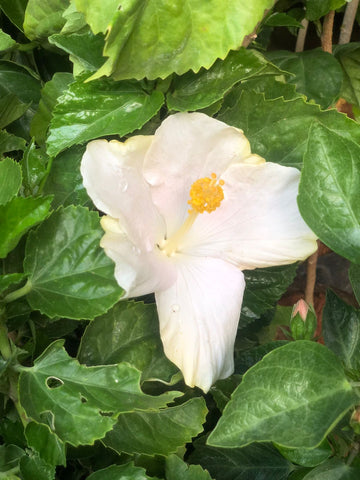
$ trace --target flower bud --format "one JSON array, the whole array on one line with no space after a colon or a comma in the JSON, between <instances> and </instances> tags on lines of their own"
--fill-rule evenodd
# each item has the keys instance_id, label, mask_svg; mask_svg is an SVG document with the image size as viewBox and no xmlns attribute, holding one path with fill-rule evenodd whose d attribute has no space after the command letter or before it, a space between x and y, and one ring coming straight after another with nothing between
<instances>
[{"instance_id":1,"label":"flower bud","mask_svg":"<svg viewBox=\"0 0 360 480\"><path fill-rule=\"evenodd\" d=\"M292 338L295 340L309 340L313 339L315 331L317 327L317 320L315 312L312 306L308 304L302 299L301 299L294 305L293 309L290 322L290 327Z\"/></svg>"}]
</instances>

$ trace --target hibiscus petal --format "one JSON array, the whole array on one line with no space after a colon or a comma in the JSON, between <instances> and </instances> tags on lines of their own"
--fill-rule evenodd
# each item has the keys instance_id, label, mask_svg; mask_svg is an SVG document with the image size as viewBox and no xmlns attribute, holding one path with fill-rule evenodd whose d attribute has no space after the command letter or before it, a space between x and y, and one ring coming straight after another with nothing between
<instances>
[{"instance_id":1,"label":"hibiscus petal","mask_svg":"<svg viewBox=\"0 0 360 480\"><path fill-rule=\"evenodd\" d=\"M245 284L244 277L241 271L232 265L218 259L191 257L176 255L177 281L166 291L156 292L156 300L160 324L161 337L167 357L181 369L186 383L190 386L198 386L206 392L217 379L225 378L233 372L233 350Z\"/></svg>"},{"instance_id":2,"label":"hibiscus petal","mask_svg":"<svg viewBox=\"0 0 360 480\"><path fill-rule=\"evenodd\" d=\"M296 203L300 173L297 169L278 165L273 163L265 163L260 165L249 165L241 164L233 165L224 173L224 200L217 210L209 214L205 213L198 216L194 224L184 240L181 251L187 254L218 257L230 262L242 269L249 269L287 264L307 258L317 249L316 235L309 229L301 217Z\"/></svg>"},{"instance_id":3,"label":"hibiscus petal","mask_svg":"<svg viewBox=\"0 0 360 480\"><path fill-rule=\"evenodd\" d=\"M251 155L249 143L242 131L201 113L180 113L168 117L157 130L152 143L146 155L144 166L144 177L152 186L152 197L155 204L165 219L167 226L167 236L171 236L182 224L187 214L190 188L193 182L200 178L209 177L213 172L220 176L231 163L243 161Z\"/></svg>"},{"instance_id":4,"label":"hibiscus petal","mask_svg":"<svg viewBox=\"0 0 360 480\"><path fill-rule=\"evenodd\" d=\"M118 220L108 216L104 216L101 220L101 224L105 232L100 243L105 252L115 263L115 277L120 286L125 290L124 298L140 296L152 293L157 290L169 288L175 281L176 277L176 269L171 261L157 249L150 251L142 250L130 241L125 231L122 229Z\"/></svg>"},{"instance_id":5,"label":"hibiscus petal","mask_svg":"<svg viewBox=\"0 0 360 480\"><path fill-rule=\"evenodd\" d=\"M98 209L113 217L120 219L122 225L133 242L149 250L158 241L165 236L165 225L151 199L150 188L143 178L142 173L142 167L145 154L149 147L153 137L149 136L134 136L123 143L116 141L96 140L89 143L82 159L81 170L84 185L89 195Z\"/></svg>"}]
</instances>

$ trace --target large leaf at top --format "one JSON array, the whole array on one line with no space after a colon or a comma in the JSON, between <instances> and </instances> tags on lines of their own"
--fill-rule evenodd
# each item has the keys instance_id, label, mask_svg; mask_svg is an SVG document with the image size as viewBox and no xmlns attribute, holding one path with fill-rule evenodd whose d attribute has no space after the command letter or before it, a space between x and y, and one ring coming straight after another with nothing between
<instances>
[{"instance_id":1,"label":"large leaf at top","mask_svg":"<svg viewBox=\"0 0 360 480\"><path fill-rule=\"evenodd\" d=\"M315 120L334 131L340 136L354 141L360 144L360 125L335 110L320 111L319 106L306 103L302 98L286 101L281 98L266 101L262 94L257 94L251 91L243 91L238 95L231 95L231 103L225 102L218 118L224 122L242 129L249 140L253 152L262 156L268 161L294 167L301 168L303 156L306 150L310 127Z\"/></svg>"},{"instance_id":2,"label":"large leaf at top","mask_svg":"<svg viewBox=\"0 0 360 480\"><path fill-rule=\"evenodd\" d=\"M125 3L118 0L107 0L105 4L103 0L75 0L78 10L84 12L88 23L95 34L100 32L107 33L104 55L109 58L92 78L111 74L115 79L144 78L154 79L158 77L163 78L174 72L180 75L191 69L196 72L202 67L209 68L217 58L224 58L230 50L240 47L245 36L251 33L262 18L265 10L272 7L274 0L254 0L250 2L242 0L230 0L223 2L212 0L205 2L201 0L175 0L171 2L164 0L132 0Z\"/></svg>"},{"instance_id":3,"label":"large leaf at top","mask_svg":"<svg viewBox=\"0 0 360 480\"><path fill-rule=\"evenodd\" d=\"M5 158L4 160L0 161L0 205L3 205L13 198L18 192L20 188L21 184L21 170L20 165L16 162L9 158Z\"/></svg>"},{"instance_id":4,"label":"large leaf at top","mask_svg":"<svg viewBox=\"0 0 360 480\"><path fill-rule=\"evenodd\" d=\"M194 442L194 451L190 456L189 461L192 463L198 463L208 470L212 476L218 480L286 480L293 469L292 465L288 460L281 456L277 450L272 445L260 444L255 444L241 448L217 448L204 445L203 440Z\"/></svg>"},{"instance_id":5,"label":"large leaf at top","mask_svg":"<svg viewBox=\"0 0 360 480\"><path fill-rule=\"evenodd\" d=\"M42 197L36 198L30 197L26 198L20 197L15 197L6 204L0 207L0 258L6 257L9 252L14 249L23 235L32 227L44 220L48 215L51 204L51 197Z\"/></svg>"},{"instance_id":6,"label":"large leaf at top","mask_svg":"<svg viewBox=\"0 0 360 480\"><path fill-rule=\"evenodd\" d=\"M151 94L146 93L138 83L132 82L115 82L108 79L85 83L83 77L70 85L67 91L58 98L58 102L53 111L53 118L50 125L50 132L47 143L49 155L55 156L63 150L73 145L80 144L92 139L107 135L116 135L123 136L141 127L157 113L164 101L163 93L154 90Z\"/></svg>"},{"instance_id":7,"label":"large leaf at top","mask_svg":"<svg viewBox=\"0 0 360 480\"><path fill-rule=\"evenodd\" d=\"M176 455L171 455L166 458L166 480L212 480L208 471L203 469L200 465L188 465L183 461Z\"/></svg>"},{"instance_id":8,"label":"large leaf at top","mask_svg":"<svg viewBox=\"0 0 360 480\"><path fill-rule=\"evenodd\" d=\"M294 74L288 78L288 82L296 85L297 91L307 96L308 100L313 100L323 108L326 108L333 104L338 98L342 84L343 76L341 67L338 61L330 54L319 49L302 52L293 52L281 50L271 52L267 55L270 60L283 70ZM326 75L323 74L326 70Z\"/></svg>"},{"instance_id":9,"label":"large leaf at top","mask_svg":"<svg viewBox=\"0 0 360 480\"><path fill-rule=\"evenodd\" d=\"M255 441L272 441L284 446L310 448L318 445L351 406L356 403L356 395L346 378L343 368L335 354L322 345L314 342L304 341L296 341L271 351L257 364L246 372L241 383L234 393L217 425L207 440L210 445L221 447L241 447Z\"/></svg>"},{"instance_id":10,"label":"large leaf at top","mask_svg":"<svg viewBox=\"0 0 360 480\"><path fill-rule=\"evenodd\" d=\"M360 107L360 77L359 73L360 63L360 42L354 42L343 45L338 45L334 50L334 54L340 63L342 67L344 75L343 76L343 82L341 92L341 96L347 100L348 102Z\"/></svg>"},{"instance_id":11,"label":"large leaf at top","mask_svg":"<svg viewBox=\"0 0 360 480\"><path fill-rule=\"evenodd\" d=\"M88 367L81 365L67 354L63 347L63 340L53 342L35 362L34 366L21 373L19 380L19 394L20 402L29 417L37 422L47 424L52 428L57 436L63 441L76 445L93 443L95 439L101 438L111 429L120 413L138 410L155 410L165 406L181 393L177 392L168 392L158 396L145 395L139 387L140 372L126 363L108 366Z\"/></svg>"},{"instance_id":12,"label":"large leaf at top","mask_svg":"<svg viewBox=\"0 0 360 480\"><path fill-rule=\"evenodd\" d=\"M357 310L345 303L331 291L328 291L322 319L322 329L325 343L343 362L346 368L350 370L360 371L360 310Z\"/></svg>"},{"instance_id":13,"label":"large leaf at top","mask_svg":"<svg viewBox=\"0 0 360 480\"><path fill-rule=\"evenodd\" d=\"M155 304L136 303L131 301L124 301L119 303L103 316L98 317L88 325L82 339L78 356L80 362L90 365L104 365L118 363L126 361L138 368L142 373L142 381L149 379L160 379L168 382L177 371L176 367L165 357L159 331L159 324Z\"/></svg>"},{"instance_id":14,"label":"large leaf at top","mask_svg":"<svg viewBox=\"0 0 360 480\"><path fill-rule=\"evenodd\" d=\"M247 79L259 74L266 69L268 62L261 54L254 50L249 50L242 48L238 51L229 53L223 62L219 58L209 70L203 69L197 74L191 71L173 80L170 93L167 96L167 102L169 109L184 111L202 109L212 104L223 97L226 92L235 84L240 81Z\"/></svg>"},{"instance_id":15,"label":"large leaf at top","mask_svg":"<svg viewBox=\"0 0 360 480\"><path fill-rule=\"evenodd\" d=\"M299 188L298 204L301 214L309 226L327 246L336 252L356 263L360 263L360 146L340 135L335 131L315 123L311 129Z\"/></svg>"},{"instance_id":16,"label":"large leaf at top","mask_svg":"<svg viewBox=\"0 0 360 480\"><path fill-rule=\"evenodd\" d=\"M114 264L105 254L98 244L103 233L99 224L99 215L95 212L89 212L86 208L70 206L65 209L61 208L54 213L35 231L29 236L26 246L26 256L24 262L24 271L28 274L31 290L27 298L33 309L39 310L50 317L61 316L73 319L91 319L106 312L122 296L122 290L114 279Z\"/></svg>"},{"instance_id":17,"label":"large leaf at top","mask_svg":"<svg viewBox=\"0 0 360 480\"><path fill-rule=\"evenodd\" d=\"M24 34L31 40L46 39L48 36L61 30L66 21L63 16L63 12L69 7L69 0L48 0L45 2L42 0L29 0L26 8L24 22Z\"/></svg>"},{"instance_id":18,"label":"large leaf at top","mask_svg":"<svg viewBox=\"0 0 360 480\"><path fill-rule=\"evenodd\" d=\"M162 455L166 456L177 451L182 446L189 442L200 433L202 432L207 412L205 401L202 397L197 397L177 406L155 411L125 413L120 415L113 429L108 433L103 441L105 445L120 453L123 452L131 454Z\"/></svg>"}]
</instances>

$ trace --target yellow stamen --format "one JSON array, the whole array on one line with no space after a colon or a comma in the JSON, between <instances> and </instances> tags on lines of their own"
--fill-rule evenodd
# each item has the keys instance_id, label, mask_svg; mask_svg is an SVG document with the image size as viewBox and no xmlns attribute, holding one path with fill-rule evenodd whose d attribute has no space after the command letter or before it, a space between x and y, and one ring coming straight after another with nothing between
<instances>
[{"instance_id":1,"label":"yellow stamen","mask_svg":"<svg viewBox=\"0 0 360 480\"><path fill-rule=\"evenodd\" d=\"M176 233L169 239L164 241L159 246L163 253L169 256L173 255L177 250L182 239L192 226L199 213L209 212L210 213L220 206L221 203L224 198L223 186L225 182L221 180L218 181L215 173L211 173L211 178L205 177L198 180L193 183L190 190L190 199L187 203L192 207L188 212L188 216L185 221Z\"/></svg>"}]
</instances>

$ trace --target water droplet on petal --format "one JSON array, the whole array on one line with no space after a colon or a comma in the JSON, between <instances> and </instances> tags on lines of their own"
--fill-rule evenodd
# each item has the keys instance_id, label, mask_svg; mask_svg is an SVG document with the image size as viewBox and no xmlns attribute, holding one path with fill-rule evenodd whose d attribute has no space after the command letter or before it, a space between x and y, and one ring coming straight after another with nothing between
<instances>
[{"instance_id":1,"label":"water droplet on petal","mask_svg":"<svg viewBox=\"0 0 360 480\"><path fill-rule=\"evenodd\" d=\"M180 308L181 307L177 304L173 304L171 307L171 312L174 313L175 313L179 312Z\"/></svg>"}]
</instances>

